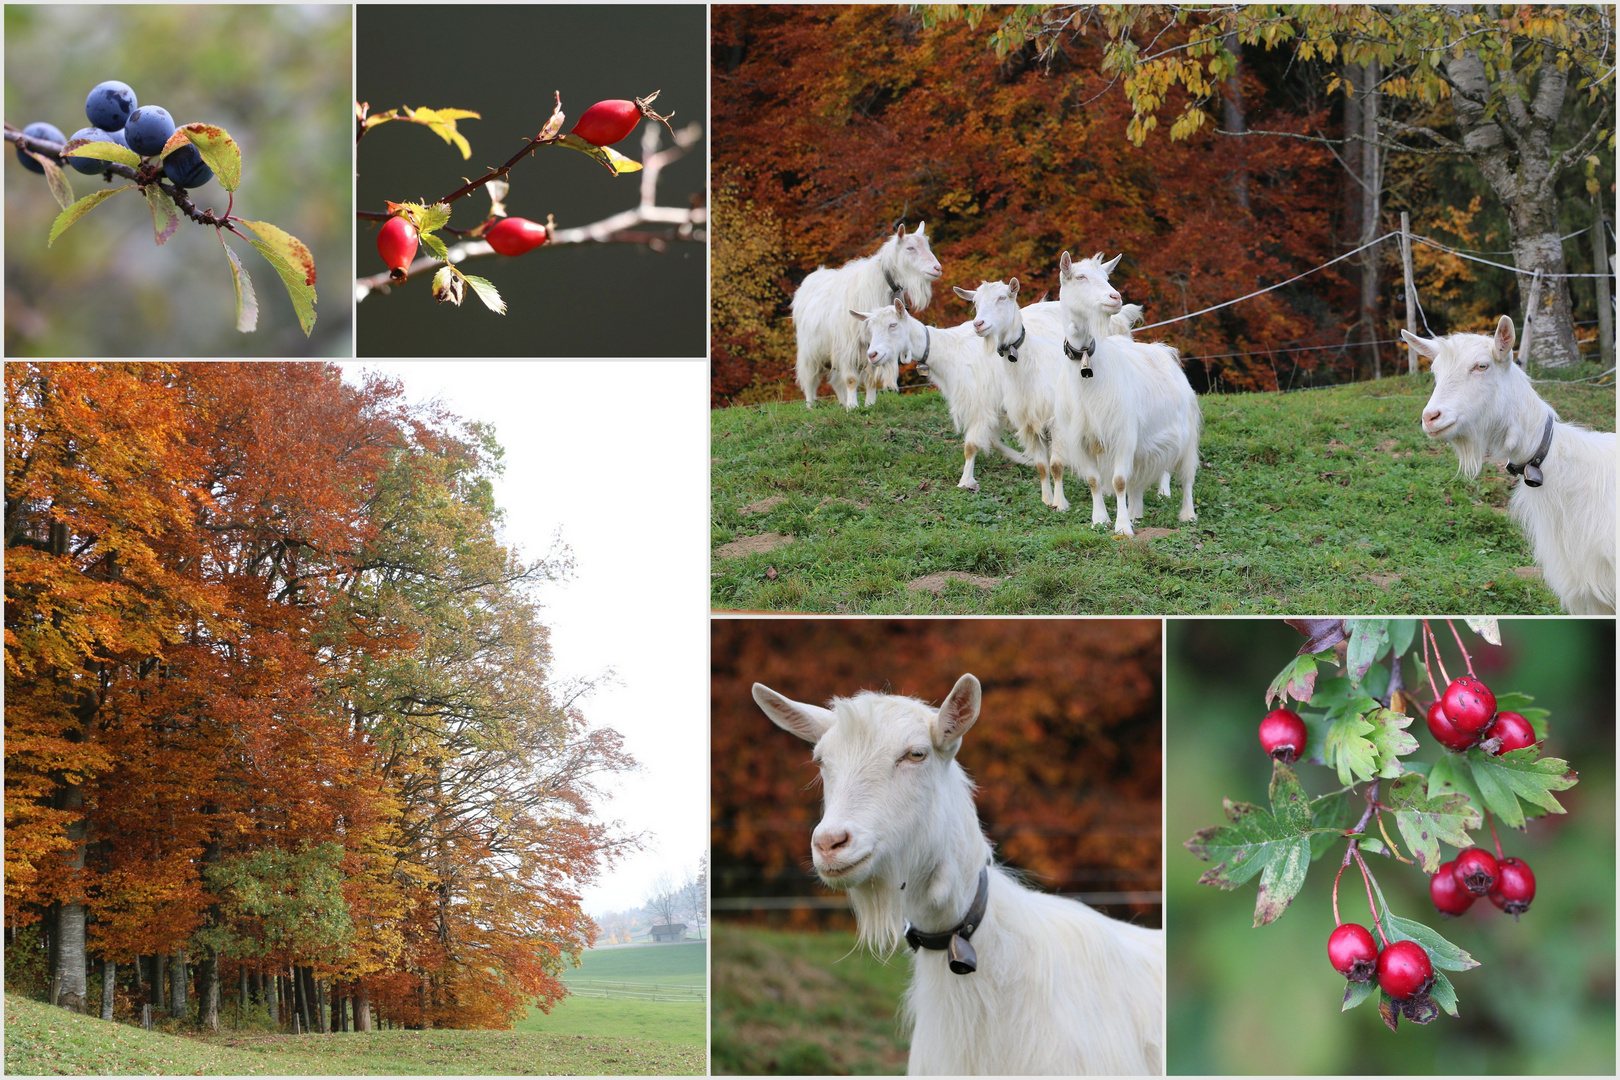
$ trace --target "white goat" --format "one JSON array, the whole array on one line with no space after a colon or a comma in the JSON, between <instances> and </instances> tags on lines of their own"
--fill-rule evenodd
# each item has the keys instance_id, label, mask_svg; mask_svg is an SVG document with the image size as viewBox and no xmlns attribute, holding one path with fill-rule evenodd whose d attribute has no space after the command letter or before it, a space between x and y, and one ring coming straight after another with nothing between
<instances>
[{"instance_id":1,"label":"white goat","mask_svg":"<svg viewBox=\"0 0 1620 1080\"><path fill-rule=\"evenodd\" d=\"M873 405L879 387L897 388L897 365L875 370L867 361L868 337L863 323L850 321L848 310L870 310L889 304L898 291L916 310L925 309L932 297L932 282L942 276L941 266L932 253L921 222L910 235L900 223L874 255L855 259L835 270L821 267L807 276L793 296L792 311L797 341L797 381L805 395L807 407L812 407L824 377L828 379L839 402L852 411L858 404L858 385L866 387L866 405Z\"/></svg>"},{"instance_id":2,"label":"white goat","mask_svg":"<svg viewBox=\"0 0 1620 1080\"><path fill-rule=\"evenodd\" d=\"M1060 303L1064 319L1065 382L1057 421L1063 452L1088 481L1093 494L1093 524L1108 523L1102 485L1111 485L1116 498L1115 533L1134 535L1131 518L1140 518L1143 493L1150 482L1173 470L1182 485L1182 504L1177 518L1185 523L1196 519L1192 491L1197 469L1201 415L1197 400L1173 348L1161 344L1136 342L1110 333L1110 318L1121 311L1120 295L1110 287L1107 276L1119 259L1104 263L1099 255L1073 264L1065 250L1060 257Z\"/></svg>"},{"instance_id":3,"label":"white goat","mask_svg":"<svg viewBox=\"0 0 1620 1080\"><path fill-rule=\"evenodd\" d=\"M1509 511L1526 535L1546 583L1571 615L1613 615L1615 611L1616 483L1616 435L1560 422L1554 409L1538 396L1527 374L1514 362L1515 327L1506 314L1499 319L1494 336L1461 332L1429 341L1402 330L1405 341L1430 361L1436 385L1421 417L1426 435L1451 443L1464 476L1475 478L1487 460L1506 462L1510 473L1524 476L1509 494Z\"/></svg>"},{"instance_id":4,"label":"white goat","mask_svg":"<svg viewBox=\"0 0 1620 1080\"><path fill-rule=\"evenodd\" d=\"M913 1074L1070 1074L1154 1075L1164 1071L1164 933L1112 920L1077 902L1024 889L1012 874L991 864L992 850L977 821L972 783L955 759L963 737L979 716L981 693L977 678L966 673L937 711L918 699L866 692L820 707L793 701L756 682L752 697L777 725L814 745L825 797L823 818L812 833L812 862L825 885L848 892L862 943L885 955L907 940L919 943L903 1011L913 1030L908 1071Z\"/></svg>"},{"instance_id":5,"label":"white goat","mask_svg":"<svg viewBox=\"0 0 1620 1080\"><path fill-rule=\"evenodd\" d=\"M1000 437L1005 419L1002 381L998 359L986 353L970 321L947 329L927 327L907 312L902 301L898 300L892 305L873 312L850 312L853 316L867 322L870 338L868 360L876 368L914 361L945 398L956 432L964 437L964 467L957 487L978 490L974 470L977 453L994 448L1018 464L1033 465L1034 459L1006 445Z\"/></svg>"},{"instance_id":6,"label":"white goat","mask_svg":"<svg viewBox=\"0 0 1620 1080\"><path fill-rule=\"evenodd\" d=\"M1017 303L1019 281L1016 277L1007 282L984 282L976 291L955 288L957 295L974 303L975 315L971 328L984 340L987 360L998 354L1005 362L1001 367L1004 407L1007 419L1033 460L1041 482L1042 502L1062 512L1070 507L1063 490L1065 447L1054 435L1056 428L1055 409L1064 363L1058 340L1029 333Z\"/></svg>"}]
</instances>

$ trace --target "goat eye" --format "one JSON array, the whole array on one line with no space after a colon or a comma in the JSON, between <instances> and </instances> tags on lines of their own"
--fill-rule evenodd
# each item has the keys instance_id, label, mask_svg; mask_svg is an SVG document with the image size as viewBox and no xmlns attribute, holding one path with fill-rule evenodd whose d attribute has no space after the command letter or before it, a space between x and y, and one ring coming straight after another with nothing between
<instances>
[{"instance_id":1,"label":"goat eye","mask_svg":"<svg viewBox=\"0 0 1620 1080\"><path fill-rule=\"evenodd\" d=\"M902 760L914 762L920 762L926 760L927 756L927 751L922 749L910 749L904 756Z\"/></svg>"}]
</instances>

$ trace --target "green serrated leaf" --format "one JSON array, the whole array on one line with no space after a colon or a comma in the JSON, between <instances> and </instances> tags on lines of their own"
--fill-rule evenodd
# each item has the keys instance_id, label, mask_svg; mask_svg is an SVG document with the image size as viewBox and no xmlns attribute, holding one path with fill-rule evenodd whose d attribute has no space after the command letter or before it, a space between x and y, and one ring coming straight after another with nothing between
<instances>
[{"instance_id":1,"label":"green serrated leaf","mask_svg":"<svg viewBox=\"0 0 1620 1080\"><path fill-rule=\"evenodd\" d=\"M1454 753L1444 753L1430 767L1427 780L1427 794L1432 798L1448 795L1459 795L1467 797L1476 810L1484 804L1472 777L1465 758Z\"/></svg>"},{"instance_id":2,"label":"green serrated leaf","mask_svg":"<svg viewBox=\"0 0 1620 1080\"><path fill-rule=\"evenodd\" d=\"M1388 631L1392 655L1397 658L1404 656L1409 649L1415 636L1418 620L1414 619L1391 619L1389 623Z\"/></svg>"},{"instance_id":3,"label":"green serrated leaf","mask_svg":"<svg viewBox=\"0 0 1620 1080\"><path fill-rule=\"evenodd\" d=\"M1351 802L1351 792L1340 792L1312 801L1312 819L1311 856L1313 860L1321 857L1341 839L1343 832L1353 826L1357 814Z\"/></svg>"},{"instance_id":4,"label":"green serrated leaf","mask_svg":"<svg viewBox=\"0 0 1620 1080\"><path fill-rule=\"evenodd\" d=\"M141 163L140 157L133 151L123 146L104 140L71 140L63 146L63 158L68 156L114 162L132 167L138 167Z\"/></svg>"},{"instance_id":5,"label":"green serrated leaf","mask_svg":"<svg viewBox=\"0 0 1620 1080\"><path fill-rule=\"evenodd\" d=\"M174 202L156 185L151 185L141 189L148 202L153 217L155 241L160 247L178 230L180 219L180 214Z\"/></svg>"},{"instance_id":6,"label":"green serrated leaf","mask_svg":"<svg viewBox=\"0 0 1620 1080\"><path fill-rule=\"evenodd\" d=\"M1342 1004L1341 1011L1347 1011L1359 1006L1369 999L1378 987L1376 981L1370 979L1362 982L1346 981L1346 988Z\"/></svg>"},{"instance_id":7,"label":"green serrated leaf","mask_svg":"<svg viewBox=\"0 0 1620 1080\"><path fill-rule=\"evenodd\" d=\"M216 230L216 234L227 256L232 273L237 308L236 329L242 333L255 331L258 314L258 303L250 278L237 255L223 240L223 230Z\"/></svg>"},{"instance_id":8,"label":"green serrated leaf","mask_svg":"<svg viewBox=\"0 0 1620 1080\"><path fill-rule=\"evenodd\" d=\"M1316 656L1306 655L1293 657L1268 687L1264 703L1269 706L1274 699L1285 705L1287 697L1299 702L1308 702L1314 693L1317 667Z\"/></svg>"},{"instance_id":9,"label":"green serrated leaf","mask_svg":"<svg viewBox=\"0 0 1620 1080\"><path fill-rule=\"evenodd\" d=\"M1460 971L1479 966L1479 962L1431 928L1423 924L1396 916L1390 910L1375 878L1371 881L1383 928L1390 941L1414 940L1428 952L1434 968Z\"/></svg>"},{"instance_id":10,"label":"green serrated leaf","mask_svg":"<svg viewBox=\"0 0 1620 1080\"><path fill-rule=\"evenodd\" d=\"M1373 724L1356 713L1342 713L1329 721L1324 741L1324 762L1337 771L1341 785L1347 786L1371 780L1378 770L1377 755L1371 742L1367 737L1375 729Z\"/></svg>"},{"instance_id":11,"label":"green serrated leaf","mask_svg":"<svg viewBox=\"0 0 1620 1080\"><path fill-rule=\"evenodd\" d=\"M1465 618L1464 620L1467 626L1492 645L1500 646L1501 642L1498 618Z\"/></svg>"},{"instance_id":12,"label":"green serrated leaf","mask_svg":"<svg viewBox=\"0 0 1620 1080\"><path fill-rule=\"evenodd\" d=\"M191 123L179 127L160 152L160 157L165 157L181 144L178 140L184 138L196 146L204 161L213 172L216 180L225 191L234 192L240 183L242 166L240 148L223 128L203 123Z\"/></svg>"},{"instance_id":13,"label":"green serrated leaf","mask_svg":"<svg viewBox=\"0 0 1620 1080\"><path fill-rule=\"evenodd\" d=\"M64 209L68 208L75 200L71 186L65 172L54 159L31 151L23 150L44 168L48 188L58 205Z\"/></svg>"},{"instance_id":14,"label":"green serrated leaf","mask_svg":"<svg viewBox=\"0 0 1620 1080\"><path fill-rule=\"evenodd\" d=\"M421 232L419 237L423 245L427 247L430 254L435 258L443 262L449 262L449 254L446 244L433 232Z\"/></svg>"},{"instance_id":15,"label":"green serrated leaf","mask_svg":"<svg viewBox=\"0 0 1620 1080\"><path fill-rule=\"evenodd\" d=\"M312 285L305 284L303 271L290 265L275 248L263 241L252 237L245 238L269 261L280 277L293 304L299 322L307 337L311 332L316 316L314 310L316 295Z\"/></svg>"},{"instance_id":16,"label":"green serrated leaf","mask_svg":"<svg viewBox=\"0 0 1620 1080\"><path fill-rule=\"evenodd\" d=\"M1538 742L1545 739L1548 734L1547 718L1550 714L1548 710L1533 708L1532 704L1535 699L1531 696L1520 692L1508 692L1498 696L1497 703L1499 712L1516 712L1523 716L1531 724Z\"/></svg>"},{"instance_id":17,"label":"green serrated leaf","mask_svg":"<svg viewBox=\"0 0 1620 1080\"><path fill-rule=\"evenodd\" d=\"M1376 775L1385 778L1394 778L1402 775L1405 770L1400 758L1417 751L1419 747L1418 740L1405 730L1413 722L1413 718L1388 709L1378 708L1364 718L1374 726L1369 740L1373 747L1376 760Z\"/></svg>"},{"instance_id":18,"label":"green serrated leaf","mask_svg":"<svg viewBox=\"0 0 1620 1080\"><path fill-rule=\"evenodd\" d=\"M497 314L506 314L506 305L495 286L487 280L480 277L468 275L463 275L465 280L474 290L480 299L489 309Z\"/></svg>"},{"instance_id":19,"label":"green serrated leaf","mask_svg":"<svg viewBox=\"0 0 1620 1080\"><path fill-rule=\"evenodd\" d=\"M443 228L449 222L451 215L451 209L447 204L440 202L422 208L419 217L418 227L421 233L431 233Z\"/></svg>"},{"instance_id":20,"label":"green serrated leaf","mask_svg":"<svg viewBox=\"0 0 1620 1080\"><path fill-rule=\"evenodd\" d=\"M1547 812L1561 814L1566 812L1551 793L1573 787L1579 778L1565 760L1554 758L1536 758L1537 748L1530 747L1498 756L1488 754L1476 748L1468 751L1466 758L1476 786L1486 806L1498 815L1504 824L1514 828L1523 827L1526 816L1519 803L1520 799Z\"/></svg>"},{"instance_id":21,"label":"green serrated leaf","mask_svg":"<svg viewBox=\"0 0 1620 1080\"><path fill-rule=\"evenodd\" d=\"M1200 860L1222 860L1199 879L1201 883L1225 889L1236 888L1259 873L1261 877L1254 926L1266 925L1281 915L1303 884L1310 861L1311 811L1309 802L1290 767L1275 762L1271 787L1273 809L1270 813L1251 804L1224 801L1228 824L1200 831L1184 844Z\"/></svg>"},{"instance_id":22,"label":"green serrated leaf","mask_svg":"<svg viewBox=\"0 0 1620 1080\"><path fill-rule=\"evenodd\" d=\"M1346 619L1346 627L1351 632L1346 657L1347 671L1352 684L1359 687L1368 668L1388 644L1388 619Z\"/></svg>"},{"instance_id":23,"label":"green serrated leaf","mask_svg":"<svg viewBox=\"0 0 1620 1080\"><path fill-rule=\"evenodd\" d=\"M1430 797L1426 778L1415 774L1409 774L1396 779L1380 797L1382 803L1395 812L1396 824L1408 848L1420 863L1425 873L1434 874L1441 862L1439 843L1444 842L1460 849L1472 846L1467 830L1479 828L1482 822L1481 815L1465 796L1453 793Z\"/></svg>"},{"instance_id":24,"label":"green serrated leaf","mask_svg":"<svg viewBox=\"0 0 1620 1080\"><path fill-rule=\"evenodd\" d=\"M1435 970L1434 975L1434 984L1429 994L1438 1006L1450 1016L1457 1017L1457 1000L1455 990L1447 976L1441 971Z\"/></svg>"},{"instance_id":25,"label":"green serrated leaf","mask_svg":"<svg viewBox=\"0 0 1620 1080\"><path fill-rule=\"evenodd\" d=\"M98 191L79 199L61 212L54 221L48 237L48 247L54 244L54 240L103 201L124 190L135 190L135 184L126 186Z\"/></svg>"}]
</instances>

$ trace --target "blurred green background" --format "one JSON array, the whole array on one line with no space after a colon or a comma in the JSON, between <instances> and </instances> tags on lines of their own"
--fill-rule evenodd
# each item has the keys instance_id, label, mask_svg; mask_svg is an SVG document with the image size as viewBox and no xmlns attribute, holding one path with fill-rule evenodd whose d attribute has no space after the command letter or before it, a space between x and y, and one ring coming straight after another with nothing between
<instances>
[{"instance_id":1,"label":"blurred green background","mask_svg":"<svg viewBox=\"0 0 1620 1080\"><path fill-rule=\"evenodd\" d=\"M47 248L46 238L59 209L41 177L22 169L11 146L5 147L5 347L9 356L352 356L352 19L349 5L94 6L7 5L5 11L5 120L17 127L46 120L69 135L86 124L84 97L102 80L128 82L141 104L162 105L179 123L206 121L224 127L242 148L243 170L233 214L275 224L310 246L318 270L316 324L306 340L280 279L260 254L243 241L227 236L253 281L261 310L256 332L236 332L233 282L214 230L185 220L165 246L155 246L150 209L137 193L124 193L97 208ZM197 206L224 212L229 195L214 181L193 193ZM104 180L68 170L76 198L107 186Z\"/></svg>"},{"instance_id":2,"label":"blurred green background","mask_svg":"<svg viewBox=\"0 0 1620 1080\"><path fill-rule=\"evenodd\" d=\"M1344 981L1326 962L1326 940L1333 926L1329 894L1343 844L1314 863L1304 889L1281 919L1253 930L1254 883L1229 893L1195 883L1208 864L1197 860L1180 845L1198 829L1222 823L1222 797L1266 805L1270 766L1255 737L1266 686L1305 640L1279 620L1170 620L1167 629L1167 812L1166 917L1169 936L1169 1071L1174 1074L1613 1074L1615 1067L1615 989L1614 622L1610 620L1547 619L1502 622L1502 648L1487 645L1458 621L1480 676L1497 691L1522 690L1551 712L1547 754L1569 760L1581 782L1556 796L1569 813L1530 820L1526 835L1502 829L1503 849L1527 859L1539 885L1531 910L1517 923L1483 900L1459 919L1444 920L1433 910L1422 871L1374 856L1368 862L1394 912L1431 926L1481 962L1481 967L1452 974L1461 1018L1441 1015L1425 1028L1405 1022L1392 1034L1377 1015L1376 1000L1341 1015ZM1368 926L1365 892L1352 870L1340 888L1341 915ZM1337 777L1322 767L1300 766L1301 782L1313 797L1338 789ZM1420 718L1412 728L1422 746L1412 760L1432 761L1440 754ZM1442 623L1434 622L1447 668L1457 675L1456 645Z\"/></svg>"},{"instance_id":3,"label":"blurred green background","mask_svg":"<svg viewBox=\"0 0 1620 1080\"><path fill-rule=\"evenodd\" d=\"M469 160L422 126L391 122L370 131L358 145L358 208L382 212L387 201L436 199L504 162L545 125L560 91L568 129L598 100L632 98L662 91L653 106L677 131L696 120L705 134L686 155L663 170L656 195L659 206L687 207L707 190L707 12L702 4L454 5L358 6L357 94L375 113L402 106L467 109L482 116L457 122L473 153ZM702 357L707 351L707 244L674 241L662 253L629 242L545 247L516 258L489 256L469 261L466 272L491 280L509 306L505 315L495 315L470 296L460 309L434 303L425 273L387 294L375 292L358 305L359 356L527 357ZM585 225L638 205L641 174L609 175L602 165L571 149L542 149L512 168L507 213L542 222L552 213L559 229ZM362 221L357 230L358 273L370 276L386 269L375 247L380 222ZM471 228L490 210L489 197L479 191L452 204L452 227ZM433 34L449 32L468 41L468 48L433 53ZM640 161L641 127L613 148Z\"/></svg>"}]
</instances>

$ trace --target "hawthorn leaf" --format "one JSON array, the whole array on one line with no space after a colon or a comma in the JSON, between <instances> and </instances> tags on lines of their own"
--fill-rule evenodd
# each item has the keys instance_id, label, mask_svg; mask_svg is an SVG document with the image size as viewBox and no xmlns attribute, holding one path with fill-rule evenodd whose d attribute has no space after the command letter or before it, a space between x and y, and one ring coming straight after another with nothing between
<instances>
[{"instance_id":1,"label":"hawthorn leaf","mask_svg":"<svg viewBox=\"0 0 1620 1080\"><path fill-rule=\"evenodd\" d=\"M1254 926L1266 925L1280 916L1303 885L1310 861L1311 811L1308 801L1291 768L1275 761L1270 792L1273 809L1269 812L1252 804L1224 800L1228 824L1199 831L1184 844L1195 857L1209 861L1222 860L1199 878L1199 883L1230 890L1261 874Z\"/></svg>"},{"instance_id":2,"label":"hawthorn leaf","mask_svg":"<svg viewBox=\"0 0 1620 1080\"><path fill-rule=\"evenodd\" d=\"M1479 962L1431 928L1423 924L1396 916L1391 912L1376 879L1369 879L1375 895L1382 925L1389 941L1414 940L1428 952L1434 968L1460 971L1479 966Z\"/></svg>"},{"instance_id":3,"label":"hawthorn leaf","mask_svg":"<svg viewBox=\"0 0 1620 1080\"><path fill-rule=\"evenodd\" d=\"M1413 721L1412 717L1379 707L1364 717L1374 727L1370 739L1376 758L1376 774L1384 778L1400 777L1405 770L1400 758L1415 752L1419 749L1419 742L1405 730Z\"/></svg>"},{"instance_id":4,"label":"hawthorn leaf","mask_svg":"<svg viewBox=\"0 0 1620 1080\"><path fill-rule=\"evenodd\" d=\"M245 239L261 253L278 273L294 306L300 325L307 337L311 332L316 316L314 310L316 295L312 286L305 283L303 272L289 264L279 252L264 241L251 237Z\"/></svg>"},{"instance_id":5,"label":"hawthorn leaf","mask_svg":"<svg viewBox=\"0 0 1620 1080\"><path fill-rule=\"evenodd\" d=\"M255 331L258 315L258 303L250 278L237 255L223 240L223 230L216 230L216 234L227 256L232 272L236 296L237 311L236 330L246 333Z\"/></svg>"},{"instance_id":6,"label":"hawthorn leaf","mask_svg":"<svg viewBox=\"0 0 1620 1080\"><path fill-rule=\"evenodd\" d=\"M1547 718L1549 714L1549 710L1533 708L1532 704L1535 699L1531 696L1520 692L1509 692L1498 696L1497 703L1499 712L1513 711L1523 715L1533 728L1537 741L1544 740L1548 734Z\"/></svg>"},{"instance_id":7,"label":"hawthorn leaf","mask_svg":"<svg viewBox=\"0 0 1620 1080\"><path fill-rule=\"evenodd\" d=\"M1333 846L1354 823L1357 815L1351 800L1352 792L1340 792L1318 798L1312 802L1312 819L1311 856L1313 860L1321 857Z\"/></svg>"},{"instance_id":8,"label":"hawthorn leaf","mask_svg":"<svg viewBox=\"0 0 1620 1080\"><path fill-rule=\"evenodd\" d=\"M1434 975L1434 983L1430 991L1430 996L1440 1008L1453 1017L1458 1017L1456 991L1443 971L1435 970Z\"/></svg>"},{"instance_id":9,"label":"hawthorn leaf","mask_svg":"<svg viewBox=\"0 0 1620 1080\"><path fill-rule=\"evenodd\" d=\"M1492 645L1500 646L1501 642L1498 619L1493 618L1465 618L1465 624Z\"/></svg>"},{"instance_id":10,"label":"hawthorn leaf","mask_svg":"<svg viewBox=\"0 0 1620 1080\"><path fill-rule=\"evenodd\" d=\"M241 149L223 128L203 123L191 123L178 127L157 156L162 159L188 141L196 146L204 161L213 172L216 180L225 191L234 192L240 183L241 173Z\"/></svg>"},{"instance_id":11,"label":"hawthorn leaf","mask_svg":"<svg viewBox=\"0 0 1620 1080\"><path fill-rule=\"evenodd\" d=\"M1465 795L1476 810L1484 805L1467 764L1466 759L1454 753L1445 753L1431 765L1427 779L1427 793L1432 798L1447 795Z\"/></svg>"},{"instance_id":12,"label":"hawthorn leaf","mask_svg":"<svg viewBox=\"0 0 1620 1080\"><path fill-rule=\"evenodd\" d=\"M1410 647L1416 632L1417 624L1417 619L1390 619L1388 630L1392 656L1398 658L1404 655Z\"/></svg>"},{"instance_id":13,"label":"hawthorn leaf","mask_svg":"<svg viewBox=\"0 0 1620 1080\"><path fill-rule=\"evenodd\" d=\"M1343 619L1284 619L1286 623L1307 637L1307 641L1299 650L1300 655L1321 653L1346 640L1347 638Z\"/></svg>"},{"instance_id":14,"label":"hawthorn leaf","mask_svg":"<svg viewBox=\"0 0 1620 1080\"><path fill-rule=\"evenodd\" d=\"M1325 756L1326 736L1330 723L1327 714L1305 711L1299 713L1306 726L1307 734L1305 752L1300 760L1308 764L1325 766L1327 762Z\"/></svg>"},{"instance_id":15,"label":"hawthorn leaf","mask_svg":"<svg viewBox=\"0 0 1620 1080\"><path fill-rule=\"evenodd\" d=\"M126 147L104 140L92 140L74 139L63 145L63 157L70 156L114 162L136 168L142 163L139 155Z\"/></svg>"},{"instance_id":16,"label":"hawthorn leaf","mask_svg":"<svg viewBox=\"0 0 1620 1080\"><path fill-rule=\"evenodd\" d=\"M1551 793L1573 787L1579 778L1565 760L1549 757L1536 759L1537 747L1529 747L1498 756L1487 754L1475 747L1465 755L1476 786L1486 806L1497 814L1503 823L1515 828L1524 827L1526 815L1520 804L1521 799L1546 812L1561 814L1566 812Z\"/></svg>"},{"instance_id":17,"label":"hawthorn leaf","mask_svg":"<svg viewBox=\"0 0 1620 1080\"><path fill-rule=\"evenodd\" d=\"M1346 660L1348 675L1353 685L1359 686L1367 670L1388 644L1388 619L1351 619L1344 622L1351 632Z\"/></svg>"},{"instance_id":18,"label":"hawthorn leaf","mask_svg":"<svg viewBox=\"0 0 1620 1080\"><path fill-rule=\"evenodd\" d=\"M1481 813L1463 795L1453 794L1429 797L1427 780L1418 774L1407 774L1394 781L1380 797L1382 803L1395 812L1396 824L1409 849L1427 874L1435 873L1441 862L1439 845L1441 841L1458 848L1472 846L1466 831L1479 828L1482 823Z\"/></svg>"},{"instance_id":19,"label":"hawthorn leaf","mask_svg":"<svg viewBox=\"0 0 1620 1080\"><path fill-rule=\"evenodd\" d=\"M42 166L45 172L48 188L60 207L66 209L75 201L72 189L65 172L54 159L31 151L23 150Z\"/></svg>"},{"instance_id":20,"label":"hawthorn leaf","mask_svg":"<svg viewBox=\"0 0 1620 1080\"><path fill-rule=\"evenodd\" d=\"M48 237L48 248L68 228L105 200L122 191L135 189L135 185L131 184L123 187L107 189L94 192L75 202L63 210L54 221Z\"/></svg>"},{"instance_id":21,"label":"hawthorn leaf","mask_svg":"<svg viewBox=\"0 0 1620 1080\"><path fill-rule=\"evenodd\" d=\"M1371 780L1378 770L1378 758L1372 742L1366 737L1375 731L1375 725L1358 713L1350 712L1331 718L1325 735L1323 751L1324 763L1337 771L1341 785L1347 786Z\"/></svg>"},{"instance_id":22,"label":"hawthorn leaf","mask_svg":"<svg viewBox=\"0 0 1620 1080\"><path fill-rule=\"evenodd\" d=\"M1371 979L1362 982L1346 981L1346 988L1342 1004L1341 1011L1346 1011L1359 1006L1369 999L1377 986L1376 980Z\"/></svg>"},{"instance_id":23,"label":"hawthorn leaf","mask_svg":"<svg viewBox=\"0 0 1620 1080\"><path fill-rule=\"evenodd\" d=\"M1269 706L1273 699L1284 705L1288 697L1300 702L1308 702L1314 693L1317 665L1317 657L1308 654L1294 656L1268 687L1264 703Z\"/></svg>"},{"instance_id":24,"label":"hawthorn leaf","mask_svg":"<svg viewBox=\"0 0 1620 1080\"><path fill-rule=\"evenodd\" d=\"M505 314L507 309L506 305L495 286L486 279L476 276L464 275L465 282L472 287L479 298L489 309L497 314Z\"/></svg>"},{"instance_id":25,"label":"hawthorn leaf","mask_svg":"<svg viewBox=\"0 0 1620 1080\"><path fill-rule=\"evenodd\" d=\"M148 202L153 216L155 241L161 247L179 228L180 214L173 200L156 185L150 185L141 189Z\"/></svg>"}]
</instances>

